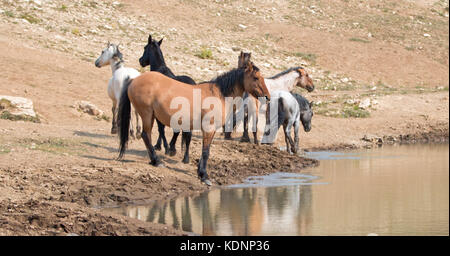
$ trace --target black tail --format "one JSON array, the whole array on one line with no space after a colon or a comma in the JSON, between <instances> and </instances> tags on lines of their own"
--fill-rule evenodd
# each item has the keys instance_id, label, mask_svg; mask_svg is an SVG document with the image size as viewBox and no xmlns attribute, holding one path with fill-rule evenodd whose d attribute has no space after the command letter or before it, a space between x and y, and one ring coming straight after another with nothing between
<instances>
[{"instance_id":1,"label":"black tail","mask_svg":"<svg viewBox=\"0 0 450 256\"><path fill-rule=\"evenodd\" d=\"M131 114L131 104L128 95L128 88L132 80L128 76L125 81L120 100L119 104L118 121L120 141L119 153L118 160L122 159L126 149L129 138L129 133Z\"/></svg>"}]
</instances>

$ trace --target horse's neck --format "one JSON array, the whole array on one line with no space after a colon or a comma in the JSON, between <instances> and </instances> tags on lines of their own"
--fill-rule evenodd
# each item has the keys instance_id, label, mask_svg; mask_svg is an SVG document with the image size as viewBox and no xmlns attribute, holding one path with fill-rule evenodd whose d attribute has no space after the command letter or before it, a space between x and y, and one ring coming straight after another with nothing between
<instances>
[{"instance_id":1,"label":"horse's neck","mask_svg":"<svg viewBox=\"0 0 450 256\"><path fill-rule=\"evenodd\" d=\"M114 75L115 72L119 69L123 67L124 67L124 62L122 60L114 58L114 59L111 60L111 66L112 74Z\"/></svg>"},{"instance_id":2,"label":"horse's neck","mask_svg":"<svg viewBox=\"0 0 450 256\"><path fill-rule=\"evenodd\" d=\"M297 72L290 72L288 73L275 79L267 78L264 80L269 91L281 90L282 91L292 91L295 85L298 74Z\"/></svg>"}]
</instances>

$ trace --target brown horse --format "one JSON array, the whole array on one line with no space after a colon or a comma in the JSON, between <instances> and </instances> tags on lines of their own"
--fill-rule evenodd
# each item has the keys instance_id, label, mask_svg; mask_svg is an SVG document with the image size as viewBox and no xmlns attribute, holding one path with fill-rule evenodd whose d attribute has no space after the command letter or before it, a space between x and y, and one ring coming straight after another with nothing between
<instances>
[{"instance_id":1,"label":"brown horse","mask_svg":"<svg viewBox=\"0 0 450 256\"><path fill-rule=\"evenodd\" d=\"M155 117L164 125L174 128L182 119L184 125L188 122L187 127L183 126L183 130L201 129L203 139L202 154L197 171L199 178L208 185L211 185L206 170L210 149L210 145L217 129L225 123L226 117L226 97L241 97L245 91L256 97L264 97L270 101L270 94L265 85L264 80L257 67L250 62L242 68L234 69L222 75L211 81L194 86L180 82L165 76L157 72L147 72L127 83L121 97L119 109L120 135L120 148L119 159L123 157L128 139L128 132L131 103L142 118L143 126L142 138L146 146L152 165L157 166L161 164L152 145L151 133ZM184 102L180 108L174 107L174 102ZM205 102L210 102L204 108ZM218 106L212 103L218 102Z\"/></svg>"}]
</instances>

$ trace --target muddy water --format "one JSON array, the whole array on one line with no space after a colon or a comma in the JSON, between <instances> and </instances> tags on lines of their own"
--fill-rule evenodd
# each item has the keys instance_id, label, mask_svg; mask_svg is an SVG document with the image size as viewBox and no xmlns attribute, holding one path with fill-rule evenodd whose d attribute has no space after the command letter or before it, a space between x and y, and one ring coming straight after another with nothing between
<instances>
[{"instance_id":1,"label":"muddy water","mask_svg":"<svg viewBox=\"0 0 450 256\"><path fill-rule=\"evenodd\" d=\"M250 177L244 184L231 186L225 189L213 190L192 198L186 197L164 202L155 202L149 205L110 209L111 211L147 221L169 224L186 231L204 235L366 235L370 234L385 235L449 235L449 144L439 144L437 145L411 145L389 146L374 149L354 151L348 153L316 152L308 153L309 156L321 160L319 167L305 170L300 174L278 173L264 177Z\"/></svg>"}]
</instances>

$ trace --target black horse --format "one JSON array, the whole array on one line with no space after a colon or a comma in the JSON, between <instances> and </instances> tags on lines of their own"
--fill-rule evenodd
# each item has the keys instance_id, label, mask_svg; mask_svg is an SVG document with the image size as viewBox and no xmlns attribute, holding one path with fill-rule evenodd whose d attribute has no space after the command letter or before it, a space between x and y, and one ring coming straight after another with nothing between
<instances>
[{"instance_id":1,"label":"black horse","mask_svg":"<svg viewBox=\"0 0 450 256\"><path fill-rule=\"evenodd\" d=\"M162 43L163 39L159 41L153 40L152 39L151 35L149 35L147 44L144 48L144 52L142 56L139 60L140 65L143 67L150 65L150 71L155 71L163 74L166 76L181 82L193 85L196 85L195 81L191 78L187 76L177 76L167 67L160 47ZM165 126L158 120L157 120L159 135L157 142L154 148L157 150L161 150L161 142L163 142L165 149L165 153L172 156L176 154L176 150L175 145L180 132L173 131L175 132L170 142L170 147L169 149L165 135ZM182 148L185 144L185 154L183 159L183 163L189 163L189 147L192 136L192 131L182 131Z\"/></svg>"}]
</instances>

